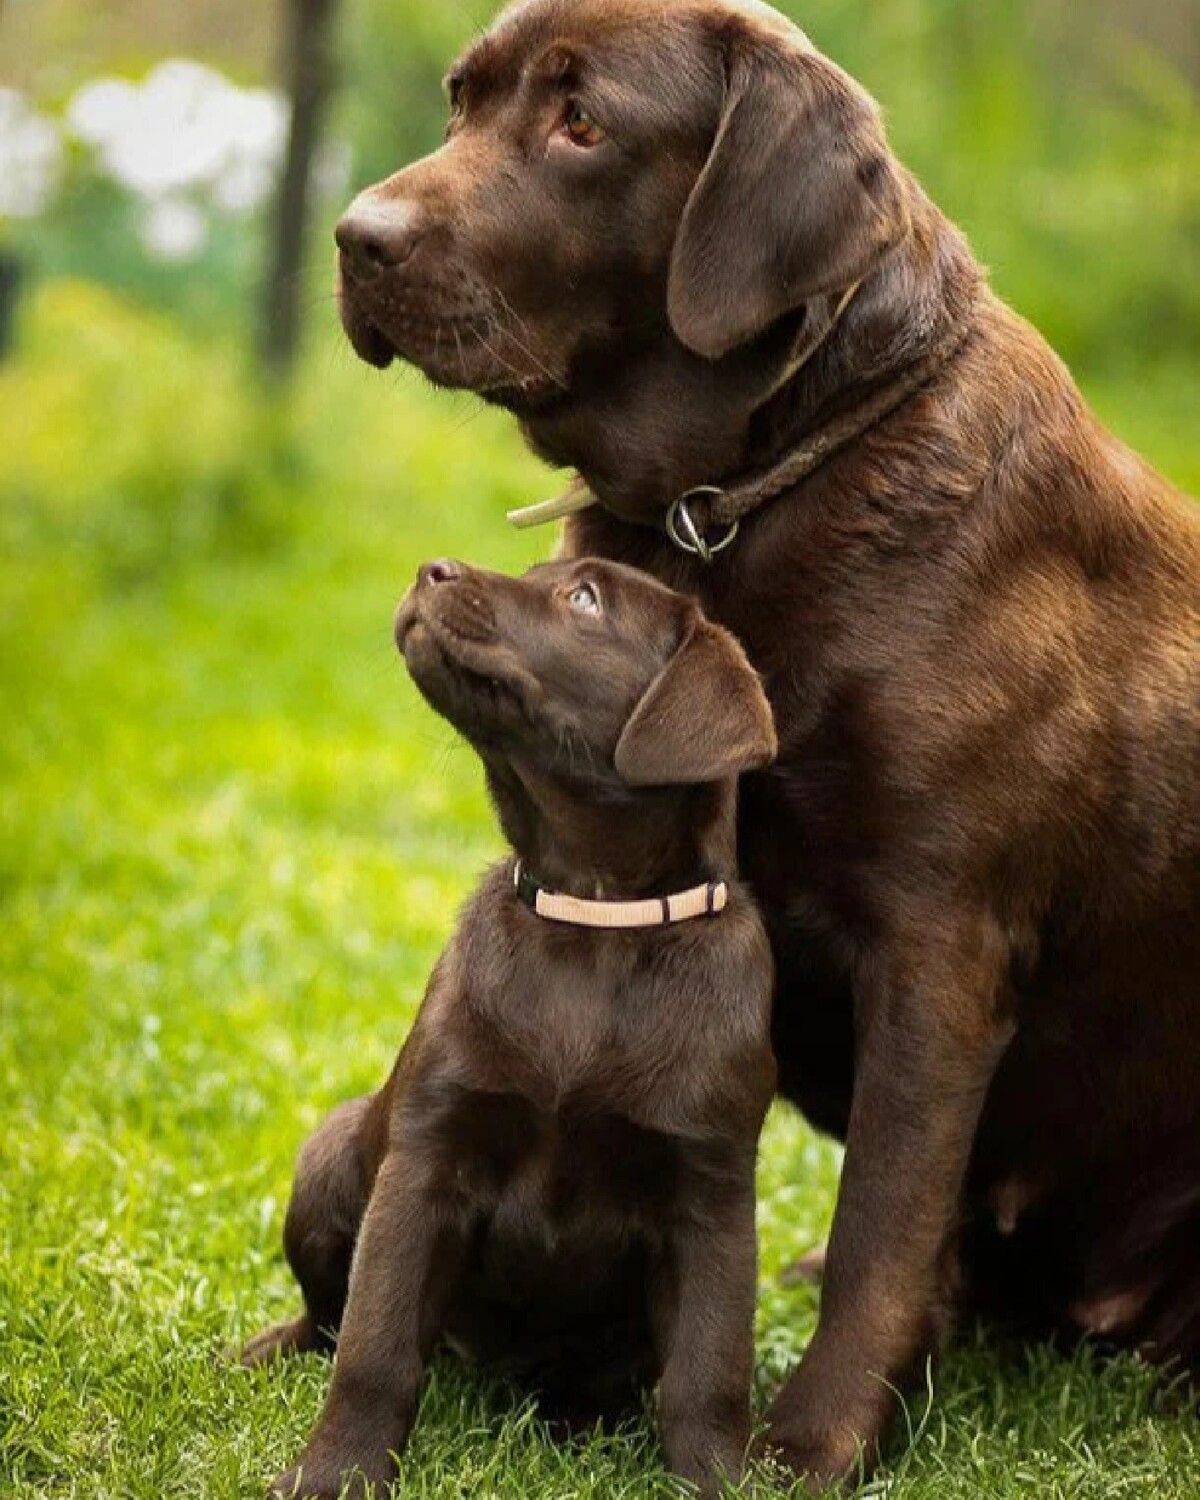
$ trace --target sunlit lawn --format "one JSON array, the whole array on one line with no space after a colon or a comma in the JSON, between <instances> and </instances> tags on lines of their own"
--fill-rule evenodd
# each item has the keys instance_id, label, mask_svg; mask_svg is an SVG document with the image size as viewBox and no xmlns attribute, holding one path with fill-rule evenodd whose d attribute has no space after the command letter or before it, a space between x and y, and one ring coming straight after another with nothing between
<instances>
[{"instance_id":1,"label":"sunlit lawn","mask_svg":"<svg viewBox=\"0 0 1200 1500\"><path fill-rule=\"evenodd\" d=\"M329 1368L315 1359L250 1374L221 1361L222 1350L296 1303L278 1238L296 1148L332 1104L381 1081L413 1015L428 970L474 877L499 847L473 758L417 700L390 647L391 607L423 556L449 552L508 568L536 558L550 539L510 534L502 510L553 486L503 421L406 379L372 377L331 341L314 355L301 390L301 424L321 459L305 480L297 523L274 544L201 550L141 576L96 561L87 517L38 492L12 445L46 418L20 405L55 354L0 374L8 447L0 446L0 1089L0 1495L243 1498L294 1456L318 1410ZM972 1336L937 1375L932 1409L916 1399L889 1474L903 1500L1023 1496L1192 1500L1200 1493L1200 1424L1154 1376L1129 1359L1113 1365L995 1346ZM563 1449L526 1413L444 1364L437 1368L402 1479L405 1494L546 1499L655 1495L667 1485L646 1429ZM838 1158L785 1110L775 1112L763 1146L761 1388L768 1391L813 1329L814 1294L778 1288L778 1267L822 1236L831 1210ZM1200 387L1195 370L1096 384L1104 411L1180 478L1200 490L1195 423ZM201 397L181 386L168 409L183 442ZM95 462L123 419L115 405L95 427ZM67 393L57 420L62 444L81 417ZM166 367L141 370L141 382L172 381Z\"/></svg>"}]
</instances>

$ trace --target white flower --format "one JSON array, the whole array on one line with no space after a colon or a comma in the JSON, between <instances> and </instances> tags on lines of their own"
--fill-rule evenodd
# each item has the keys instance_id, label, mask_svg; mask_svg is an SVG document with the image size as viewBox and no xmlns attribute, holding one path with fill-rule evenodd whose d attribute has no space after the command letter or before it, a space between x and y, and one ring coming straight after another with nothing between
<instances>
[{"instance_id":1,"label":"white flower","mask_svg":"<svg viewBox=\"0 0 1200 1500\"><path fill-rule=\"evenodd\" d=\"M261 162L273 163L281 160L286 140L289 118L289 108L281 96L267 90L242 90L229 86L226 93L223 124L231 150Z\"/></svg>"},{"instance_id":2,"label":"white flower","mask_svg":"<svg viewBox=\"0 0 1200 1500\"><path fill-rule=\"evenodd\" d=\"M67 128L79 139L95 148L112 137L128 129L135 120L138 106L138 90L125 80L102 78L84 85L70 98L65 117Z\"/></svg>"},{"instance_id":3,"label":"white flower","mask_svg":"<svg viewBox=\"0 0 1200 1500\"><path fill-rule=\"evenodd\" d=\"M180 262L195 258L204 248L209 236L208 219L198 206L184 198L165 196L150 202L143 213L140 228L140 237L148 254L158 260Z\"/></svg>"},{"instance_id":4,"label":"white flower","mask_svg":"<svg viewBox=\"0 0 1200 1500\"><path fill-rule=\"evenodd\" d=\"M251 212L270 196L276 175L268 164L249 160L239 160L230 165L218 178L212 187L212 201L219 210L230 215L237 216Z\"/></svg>"},{"instance_id":5,"label":"white flower","mask_svg":"<svg viewBox=\"0 0 1200 1500\"><path fill-rule=\"evenodd\" d=\"M220 210L241 214L258 206L271 192L287 134L288 109L282 98L265 90L242 90L214 70L186 59L171 59L156 66L139 87L116 79L97 80L78 91L68 107L68 121L73 132L96 151L103 169L124 187L147 200L198 192L207 193Z\"/></svg>"},{"instance_id":6,"label":"white flower","mask_svg":"<svg viewBox=\"0 0 1200 1500\"><path fill-rule=\"evenodd\" d=\"M58 188L63 172L64 149L60 133L54 122L36 111L25 96L11 89L0 88L0 216L33 218L45 210Z\"/></svg>"}]
</instances>

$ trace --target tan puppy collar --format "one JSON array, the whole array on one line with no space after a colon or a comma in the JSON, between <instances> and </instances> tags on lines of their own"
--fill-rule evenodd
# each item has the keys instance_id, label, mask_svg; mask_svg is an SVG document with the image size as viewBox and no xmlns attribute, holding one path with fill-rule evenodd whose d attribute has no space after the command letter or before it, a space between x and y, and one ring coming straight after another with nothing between
<instances>
[{"instance_id":1,"label":"tan puppy collar","mask_svg":"<svg viewBox=\"0 0 1200 1500\"><path fill-rule=\"evenodd\" d=\"M715 916L725 909L728 902L728 887L725 881L711 881L678 893L633 901L611 901L589 900L547 890L526 872L518 859L514 868L514 887L519 899L534 912L545 919L582 927L602 929L636 929L663 926L703 916Z\"/></svg>"}]
</instances>

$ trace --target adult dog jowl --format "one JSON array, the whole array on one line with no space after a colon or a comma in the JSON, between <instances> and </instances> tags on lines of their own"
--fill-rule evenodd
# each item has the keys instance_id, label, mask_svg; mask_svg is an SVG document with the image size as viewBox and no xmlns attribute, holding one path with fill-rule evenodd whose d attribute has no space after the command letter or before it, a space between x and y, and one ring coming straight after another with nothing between
<instances>
[{"instance_id":1,"label":"adult dog jowl","mask_svg":"<svg viewBox=\"0 0 1200 1500\"><path fill-rule=\"evenodd\" d=\"M1043 339L992 294L965 241L890 152L873 100L787 21L763 6L704 0L527 0L507 11L449 70L451 121L444 147L359 196L339 225L341 316L356 350L381 368L397 357L511 410L537 452L580 473L564 549L634 564L689 592L739 638L767 685L779 731L779 760L743 780L740 855L766 915L778 972L774 1033L782 1093L847 1146L815 1338L768 1414L771 1442L816 1484L877 1455L901 1390L962 1317L993 1312L1037 1330L1096 1334L1196 1370L1200 1353L1200 526L1197 509L1102 428Z\"/></svg>"}]
</instances>

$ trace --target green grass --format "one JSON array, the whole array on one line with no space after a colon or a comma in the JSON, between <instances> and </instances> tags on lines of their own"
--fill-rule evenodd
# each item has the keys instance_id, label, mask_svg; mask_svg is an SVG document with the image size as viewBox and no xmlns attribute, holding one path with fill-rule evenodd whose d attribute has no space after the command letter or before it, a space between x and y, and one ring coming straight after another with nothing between
<instances>
[{"instance_id":1,"label":"green grass","mask_svg":"<svg viewBox=\"0 0 1200 1500\"><path fill-rule=\"evenodd\" d=\"M0 1237L0 1495L129 1499L250 1496L297 1451L319 1408L329 1368L315 1359L250 1374L221 1361L221 1350L296 1305L278 1237L297 1146L335 1102L380 1082L410 1022L429 967L478 871L499 848L474 759L417 700L390 648L391 607L423 556L447 551L510 569L535 558L549 542L508 532L501 511L555 483L521 450L509 423L405 379L379 379L331 343L313 355L282 443L294 478L294 515L261 527L237 486L200 531L161 524L163 465L177 464L180 506L212 504L179 455L193 440L236 476L238 443L212 416L227 355L202 351L172 363L167 333L141 328L146 366L118 405L102 403L113 351L98 347L96 306L63 355L80 294L56 292L33 311L23 360L0 376ZM920 1397L876 1492L913 1500L1024 1496L1193 1500L1200 1491L1200 1424L1157 1377L1130 1358L1112 1364L996 1345L968 1338L936 1375L932 1407ZM566 1448L551 1443L534 1418L445 1364L435 1371L403 1477L404 1494L550 1500L652 1496L669 1490L647 1428ZM778 1268L823 1235L832 1207L838 1156L782 1108L771 1118L762 1153L761 1393L799 1356L815 1320L813 1293L779 1288ZM1200 489L1194 426L1200 376L1194 369L1112 381L1096 393L1107 414L1180 480ZM159 413L140 444L121 425L141 400ZM134 545L115 522L136 517Z\"/></svg>"}]
</instances>

